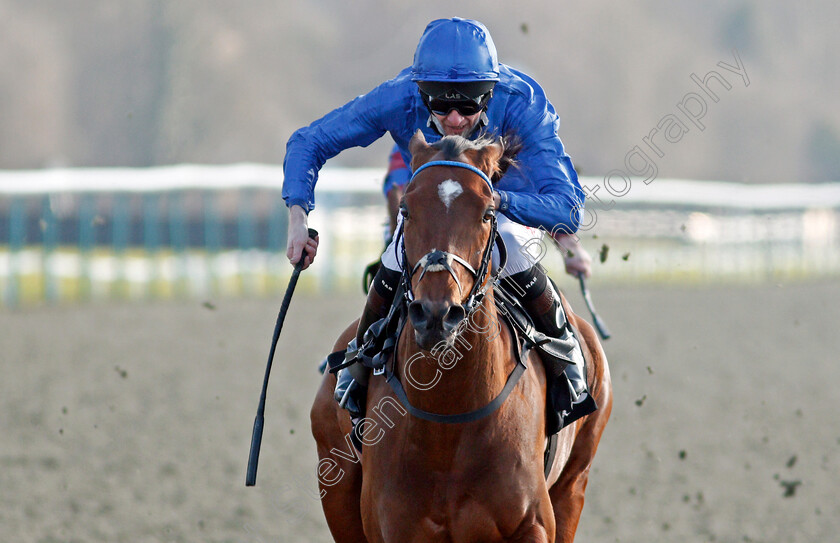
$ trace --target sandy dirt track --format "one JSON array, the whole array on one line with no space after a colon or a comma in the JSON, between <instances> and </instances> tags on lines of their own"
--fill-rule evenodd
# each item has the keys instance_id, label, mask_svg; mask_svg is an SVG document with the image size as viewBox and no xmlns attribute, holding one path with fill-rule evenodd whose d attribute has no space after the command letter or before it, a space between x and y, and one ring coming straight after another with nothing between
<instances>
[{"instance_id":1,"label":"sandy dirt track","mask_svg":"<svg viewBox=\"0 0 840 543\"><path fill-rule=\"evenodd\" d=\"M315 453L307 415L319 377L314 368L341 328L361 311L361 295L331 301L299 295L292 303L272 375L257 487L245 488L244 479L251 429L279 299L217 302L211 309L197 302L0 310L0 542L190 542L331 541L315 493ZM687 287L596 288L592 294L615 337L606 343L615 389L615 406L593 469L577 541L630 542L831 542L840 540L840 281L748 287L691 288ZM575 291L569 298L579 313L586 310Z\"/></svg>"}]
</instances>

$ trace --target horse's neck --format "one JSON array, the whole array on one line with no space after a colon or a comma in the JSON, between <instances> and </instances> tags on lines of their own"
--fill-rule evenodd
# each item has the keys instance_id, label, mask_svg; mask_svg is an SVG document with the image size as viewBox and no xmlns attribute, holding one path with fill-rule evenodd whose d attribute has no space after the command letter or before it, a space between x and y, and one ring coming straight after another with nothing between
<instances>
[{"instance_id":1,"label":"horse's neck","mask_svg":"<svg viewBox=\"0 0 840 543\"><path fill-rule=\"evenodd\" d=\"M439 345L430 352L421 350L415 342L413 330L409 324L403 335L400 347L402 364L400 377L409 399L416 407L434 412L451 414L469 411L483 406L496 397L503 386L514 362L510 355L510 335L496 308L490 291L479 306L470 313L451 345Z\"/></svg>"}]
</instances>

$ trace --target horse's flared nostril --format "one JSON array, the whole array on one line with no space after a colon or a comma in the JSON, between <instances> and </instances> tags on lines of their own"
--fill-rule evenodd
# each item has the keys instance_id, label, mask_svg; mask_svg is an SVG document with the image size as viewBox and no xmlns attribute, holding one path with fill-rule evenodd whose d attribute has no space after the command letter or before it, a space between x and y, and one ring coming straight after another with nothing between
<instances>
[{"instance_id":1,"label":"horse's flared nostril","mask_svg":"<svg viewBox=\"0 0 840 543\"><path fill-rule=\"evenodd\" d=\"M449 306L448 310L443 320L443 326L445 330L450 331L456 329L466 317L466 310L461 304L454 304Z\"/></svg>"},{"instance_id":2,"label":"horse's flared nostril","mask_svg":"<svg viewBox=\"0 0 840 543\"><path fill-rule=\"evenodd\" d=\"M429 317L422 301L412 301L408 307L408 316L415 330L424 330L427 326Z\"/></svg>"},{"instance_id":3,"label":"horse's flared nostril","mask_svg":"<svg viewBox=\"0 0 840 543\"><path fill-rule=\"evenodd\" d=\"M433 302L426 300L417 300L408 305L408 316L415 330L424 331L432 331L436 330L440 332L449 333L456 329L466 316L466 311L464 307L460 305L447 302Z\"/></svg>"}]
</instances>

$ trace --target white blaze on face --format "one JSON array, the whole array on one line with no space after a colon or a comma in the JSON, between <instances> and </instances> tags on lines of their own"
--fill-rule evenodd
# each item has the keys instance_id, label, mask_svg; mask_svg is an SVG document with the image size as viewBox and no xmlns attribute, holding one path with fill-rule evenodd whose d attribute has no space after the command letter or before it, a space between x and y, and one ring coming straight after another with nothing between
<instances>
[{"instance_id":1,"label":"white blaze on face","mask_svg":"<svg viewBox=\"0 0 840 543\"><path fill-rule=\"evenodd\" d=\"M449 179L441 183L438 188L438 193L440 198L448 210L453 200L459 196L463 191L462 186L456 181Z\"/></svg>"}]
</instances>

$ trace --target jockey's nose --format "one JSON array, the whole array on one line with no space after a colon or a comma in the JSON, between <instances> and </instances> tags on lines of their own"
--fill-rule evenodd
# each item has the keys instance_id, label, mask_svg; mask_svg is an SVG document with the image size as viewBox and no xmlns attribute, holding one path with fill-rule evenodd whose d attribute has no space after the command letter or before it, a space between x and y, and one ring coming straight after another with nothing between
<instances>
[{"instance_id":1,"label":"jockey's nose","mask_svg":"<svg viewBox=\"0 0 840 543\"><path fill-rule=\"evenodd\" d=\"M445 301L417 300L409 304L408 315L414 328L417 332L437 331L447 335L453 333L466 316L466 309L461 305Z\"/></svg>"},{"instance_id":2,"label":"jockey's nose","mask_svg":"<svg viewBox=\"0 0 840 543\"><path fill-rule=\"evenodd\" d=\"M459 125L464 122L465 118L458 110L453 108L449 111L445 117L446 121L453 125Z\"/></svg>"}]
</instances>

